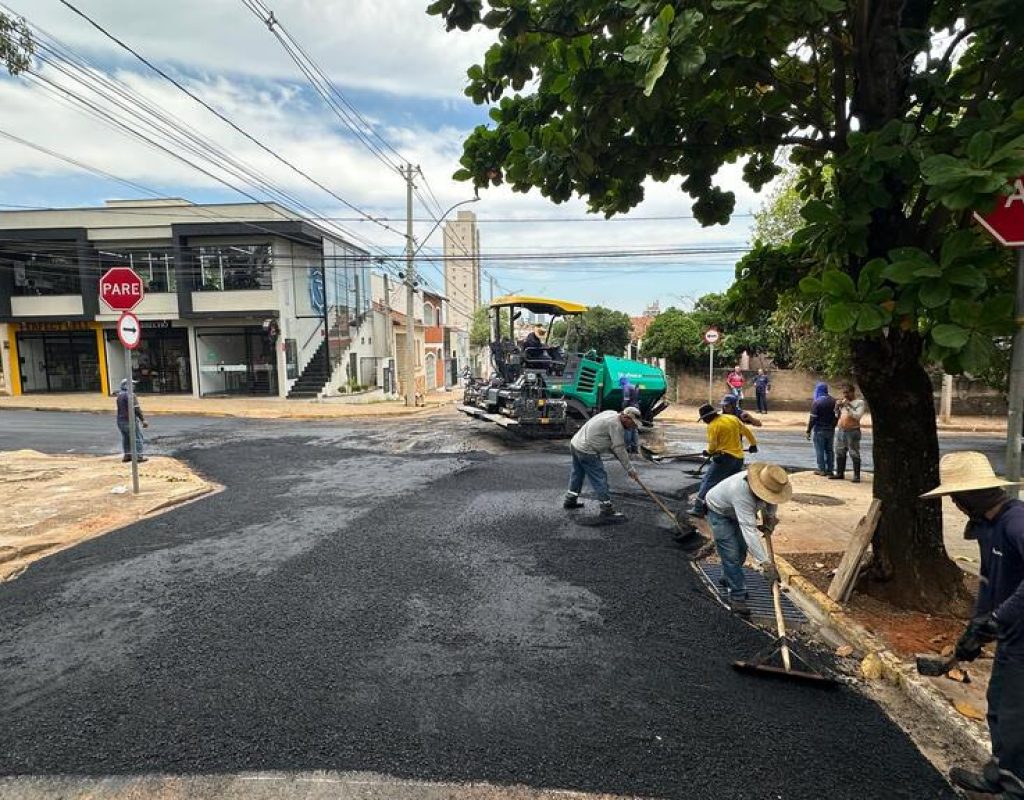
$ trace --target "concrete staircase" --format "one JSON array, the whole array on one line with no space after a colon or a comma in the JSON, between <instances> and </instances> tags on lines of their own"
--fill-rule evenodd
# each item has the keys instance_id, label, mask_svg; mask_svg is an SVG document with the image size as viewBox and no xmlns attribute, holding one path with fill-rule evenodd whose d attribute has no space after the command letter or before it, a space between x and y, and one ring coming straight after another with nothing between
<instances>
[{"instance_id":1,"label":"concrete staircase","mask_svg":"<svg viewBox=\"0 0 1024 800\"><path fill-rule=\"evenodd\" d=\"M324 352L328 342L324 340L313 354L296 382L287 395L287 399L308 399L318 397L331 376L331 368L325 364L325 357Z\"/></svg>"}]
</instances>

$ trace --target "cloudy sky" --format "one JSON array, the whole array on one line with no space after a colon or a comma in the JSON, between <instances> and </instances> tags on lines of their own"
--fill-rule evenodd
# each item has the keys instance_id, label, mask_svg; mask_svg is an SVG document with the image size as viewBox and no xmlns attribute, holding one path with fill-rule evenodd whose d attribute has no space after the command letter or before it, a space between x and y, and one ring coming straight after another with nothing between
<instances>
[{"instance_id":1,"label":"cloudy sky","mask_svg":"<svg viewBox=\"0 0 1024 800\"><path fill-rule=\"evenodd\" d=\"M0 76L0 130L136 185L130 186L96 175L13 140L0 137L0 208L95 205L109 198L176 196L199 202L231 202L247 199L237 188L266 200L267 193L177 147L179 155L205 166L208 174L95 119L115 117L108 98L116 84L149 101L154 111L127 118L128 127L159 139L168 129L155 114L172 115L300 202L305 213L327 219L376 252L401 250L405 208L404 181L384 160L397 161L396 153L421 167L427 182L419 181L422 197L444 209L471 196L470 188L452 181L465 133L487 120L485 108L474 106L463 94L466 68L480 57L489 42L486 33L446 33L439 19L425 15L426 0L264 0L285 29L391 148L380 159L342 124L303 76L280 43L242 0L72 0L82 11L329 190L324 191L273 158L118 47L57 0L2 0L8 8L46 33L36 78ZM740 182L738 168L722 176L723 184L737 193L737 215L730 226L703 229L689 217L691 201L674 183L649 185L645 202L630 214L609 222L587 215L582 201L555 206L536 193L514 194L503 187L486 191L471 208L479 217L485 269L500 291L527 292L603 304L638 315L651 302L679 306L706 292L723 290L731 281L736 253L593 260L587 251L742 248L749 242L750 215L762 201ZM416 237L425 237L433 226L429 210L416 198ZM92 80L117 79L90 93L76 77L86 65L99 72ZM71 89L94 105L92 117L58 88ZM428 281L442 285L437 266L426 261L420 268ZM80 60L72 70L56 56L67 48ZM435 231L421 253L429 256L442 237ZM380 220L382 225L363 218L352 208ZM550 255L569 252L575 256L556 260Z\"/></svg>"}]
</instances>

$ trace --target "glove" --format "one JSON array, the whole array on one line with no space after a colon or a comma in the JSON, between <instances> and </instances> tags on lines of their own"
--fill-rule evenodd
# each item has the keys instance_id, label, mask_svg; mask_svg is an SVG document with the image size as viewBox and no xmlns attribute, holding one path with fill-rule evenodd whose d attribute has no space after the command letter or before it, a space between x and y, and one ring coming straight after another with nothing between
<instances>
[{"instance_id":1,"label":"glove","mask_svg":"<svg viewBox=\"0 0 1024 800\"><path fill-rule=\"evenodd\" d=\"M955 654L958 661L975 661L981 654L983 645L999 639L1000 630L999 621L991 614L973 619L957 642L955 649Z\"/></svg>"},{"instance_id":2,"label":"glove","mask_svg":"<svg viewBox=\"0 0 1024 800\"><path fill-rule=\"evenodd\" d=\"M148 428L149 426L148 422L142 422L142 427L144 428Z\"/></svg>"},{"instance_id":3,"label":"glove","mask_svg":"<svg viewBox=\"0 0 1024 800\"><path fill-rule=\"evenodd\" d=\"M761 566L763 575L770 585L776 583L781 583L779 573L776 566L770 562L764 562Z\"/></svg>"},{"instance_id":4,"label":"glove","mask_svg":"<svg viewBox=\"0 0 1024 800\"><path fill-rule=\"evenodd\" d=\"M811 434L812 433L808 432L806 434L806 440L809 441L811 440Z\"/></svg>"},{"instance_id":5,"label":"glove","mask_svg":"<svg viewBox=\"0 0 1024 800\"><path fill-rule=\"evenodd\" d=\"M711 457L711 453L707 450L703 450L702 452L702 456L706 459L710 458Z\"/></svg>"},{"instance_id":6,"label":"glove","mask_svg":"<svg viewBox=\"0 0 1024 800\"><path fill-rule=\"evenodd\" d=\"M630 469L627 473L628 476L635 481L639 481L639 476L638 471L634 469Z\"/></svg>"},{"instance_id":7,"label":"glove","mask_svg":"<svg viewBox=\"0 0 1024 800\"><path fill-rule=\"evenodd\" d=\"M748 452L753 454L758 452L758 448L757 445L752 445L748 448Z\"/></svg>"}]
</instances>

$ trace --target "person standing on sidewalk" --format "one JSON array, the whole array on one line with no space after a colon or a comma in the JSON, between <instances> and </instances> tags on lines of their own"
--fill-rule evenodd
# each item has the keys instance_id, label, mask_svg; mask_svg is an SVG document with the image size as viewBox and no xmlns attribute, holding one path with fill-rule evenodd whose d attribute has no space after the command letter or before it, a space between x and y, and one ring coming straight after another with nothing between
<instances>
[{"instance_id":1,"label":"person standing on sidewalk","mask_svg":"<svg viewBox=\"0 0 1024 800\"><path fill-rule=\"evenodd\" d=\"M638 474L627 453L624 438L624 430L641 424L640 411L634 407L629 407L620 412L609 410L599 413L586 422L572 438L570 442L572 465L568 488L563 503L563 509L571 510L583 507L579 499L585 477L589 481L599 499L601 517L612 517L621 516L615 511L609 492L607 475L601 458L603 454L610 453L618 459L630 478L637 480Z\"/></svg>"},{"instance_id":2,"label":"person standing on sidewalk","mask_svg":"<svg viewBox=\"0 0 1024 800\"><path fill-rule=\"evenodd\" d=\"M849 383L843 385L843 397L836 403L835 412L838 418L835 436L835 449L836 465L835 472L828 476L833 479L844 479L848 452L852 460L853 475L852 482L859 483L861 479L861 455L860 451L861 431L861 421L866 409L865 401L861 398L857 398L854 386Z\"/></svg>"},{"instance_id":3,"label":"person standing on sidewalk","mask_svg":"<svg viewBox=\"0 0 1024 800\"><path fill-rule=\"evenodd\" d=\"M817 466L814 474L822 476L832 475L834 470L834 455L833 442L836 425L836 399L829 394L827 384L819 381L815 387L814 397L806 430L806 437L808 441L812 440L812 433Z\"/></svg>"},{"instance_id":4,"label":"person standing on sidewalk","mask_svg":"<svg viewBox=\"0 0 1024 800\"><path fill-rule=\"evenodd\" d=\"M744 462L743 437L750 443L750 453L757 453L757 440L751 430L734 414L720 414L709 404L703 404L699 410L699 419L707 424L707 448L703 454L709 461L692 508L687 512L694 516L702 517L706 514L705 499L708 492L720 482L743 469Z\"/></svg>"},{"instance_id":5,"label":"person standing on sidewalk","mask_svg":"<svg viewBox=\"0 0 1024 800\"><path fill-rule=\"evenodd\" d=\"M131 448L129 406L128 379L122 379L120 389L116 396L116 416L117 426L121 434L123 455L123 462L131 462ZM135 431L136 437L136 449L139 463L149 460L143 456L144 440L142 429L148 426L140 407L137 393L134 397L134 412L136 419Z\"/></svg>"},{"instance_id":6,"label":"person standing on sidewalk","mask_svg":"<svg viewBox=\"0 0 1024 800\"><path fill-rule=\"evenodd\" d=\"M934 499L948 494L955 504L969 519L964 536L978 540L981 565L979 591L972 619L957 643L955 654L959 661L973 661L980 656L984 645L996 642L996 650L987 695L987 719L992 741L992 757L980 773L959 767L951 768L950 778L954 785L975 793L997 795L1001 798L1024 798L1024 503L1008 497L1001 487L1015 484L996 477L985 454L970 451L946 454L940 462L940 485L921 496Z\"/></svg>"},{"instance_id":7,"label":"person standing on sidewalk","mask_svg":"<svg viewBox=\"0 0 1024 800\"><path fill-rule=\"evenodd\" d=\"M622 391L621 408L624 412L625 408L633 407L639 410L640 406L640 388L631 383L628 377L623 376L618 380ZM638 427L624 429L624 436L628 454L639 454L640 440Z\"/></svg>"},{"instance_id":8,"label":"person standing on sidewalk","mask_svg":"<svg viewBox=\"0 0 1024 800\"><path fill-rule=\"evenodd\" d=\"M735 365L732 371L727 375L726 382L729 388L730 393L737 399L737 407L741 405L743 398L743 388L745 384L745 378L741 370L739 365Z\"/></svg>"},{"instance_id":9,"label":"person standing on sidewalk","mask_svg":"<svg viewBox=\"0 0 1024 800\"><path fill-rule=\"evenodd\" d=\"M765 373L763 369L758 369L758 373L753 382L755 390L757 412L761 414L768 414L767 393L770 391L771 385L770 379Z\"/></svg>"},{"instance_id":10,"label":"person standing on sidewalk","mask_svg":"<svg viewBox=\"0 0 1024 800\"><path fill-rule=\"evenodd\" d=\"M743 565L749 552L770 584L780 578L762 542L758 527L758 513L765 531L772 532L777 524L777 506L790 500L792 496L792 487L785 469L777 465L765 463L750 464L746 471L730 476L707 493L708 518L713 534L715 546L721 562L731 610L741 616L750 616Z\"/></svg>"}]
</instances>

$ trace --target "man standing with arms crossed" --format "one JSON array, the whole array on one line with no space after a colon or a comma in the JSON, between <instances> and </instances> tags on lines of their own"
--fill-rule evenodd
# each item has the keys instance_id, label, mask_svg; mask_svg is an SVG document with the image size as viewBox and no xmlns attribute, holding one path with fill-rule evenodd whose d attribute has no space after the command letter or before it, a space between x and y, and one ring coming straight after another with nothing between
<instances>
[{"instance_id":1,"label":"man standing with arms crossed","mask_svg":"<svg viewBox=\"0 0 1024 800\"><path fill-rule=\"evenodd\" d=\"M838 418L835 436L835 446L836 466L835 471L829 478L843 480L848 452L852 459L853 475L852 482L857 483L861 482L861 455L860 451L861 431L861 421L866 409L865 400L856 397L855 387L848 383L843 386L842 398L837 402L835 412Z\"/></svg>"},{"instance_id":2,"label":"man standing with arms crossed","mask_svg":"<svg viewBox=\"0 0 1024 800\"><path fill-rule=\"evenodd\" d=\"M599 413L586 422L572 438L570 444L572 466L568 488L563 504L564 509L571 510L583 507L579 499L585 477L589 481L599 500L601 517L608 518L623 517L615 511L609 492L607 475L601 459L602 454L611 453L618 459L631 479L638 479L637 471L630 461L624 439L624 430L634 429L641 424L640 410L634 407L628 407L621 412L610 410Z\"/></svg>"}]
</instances>

